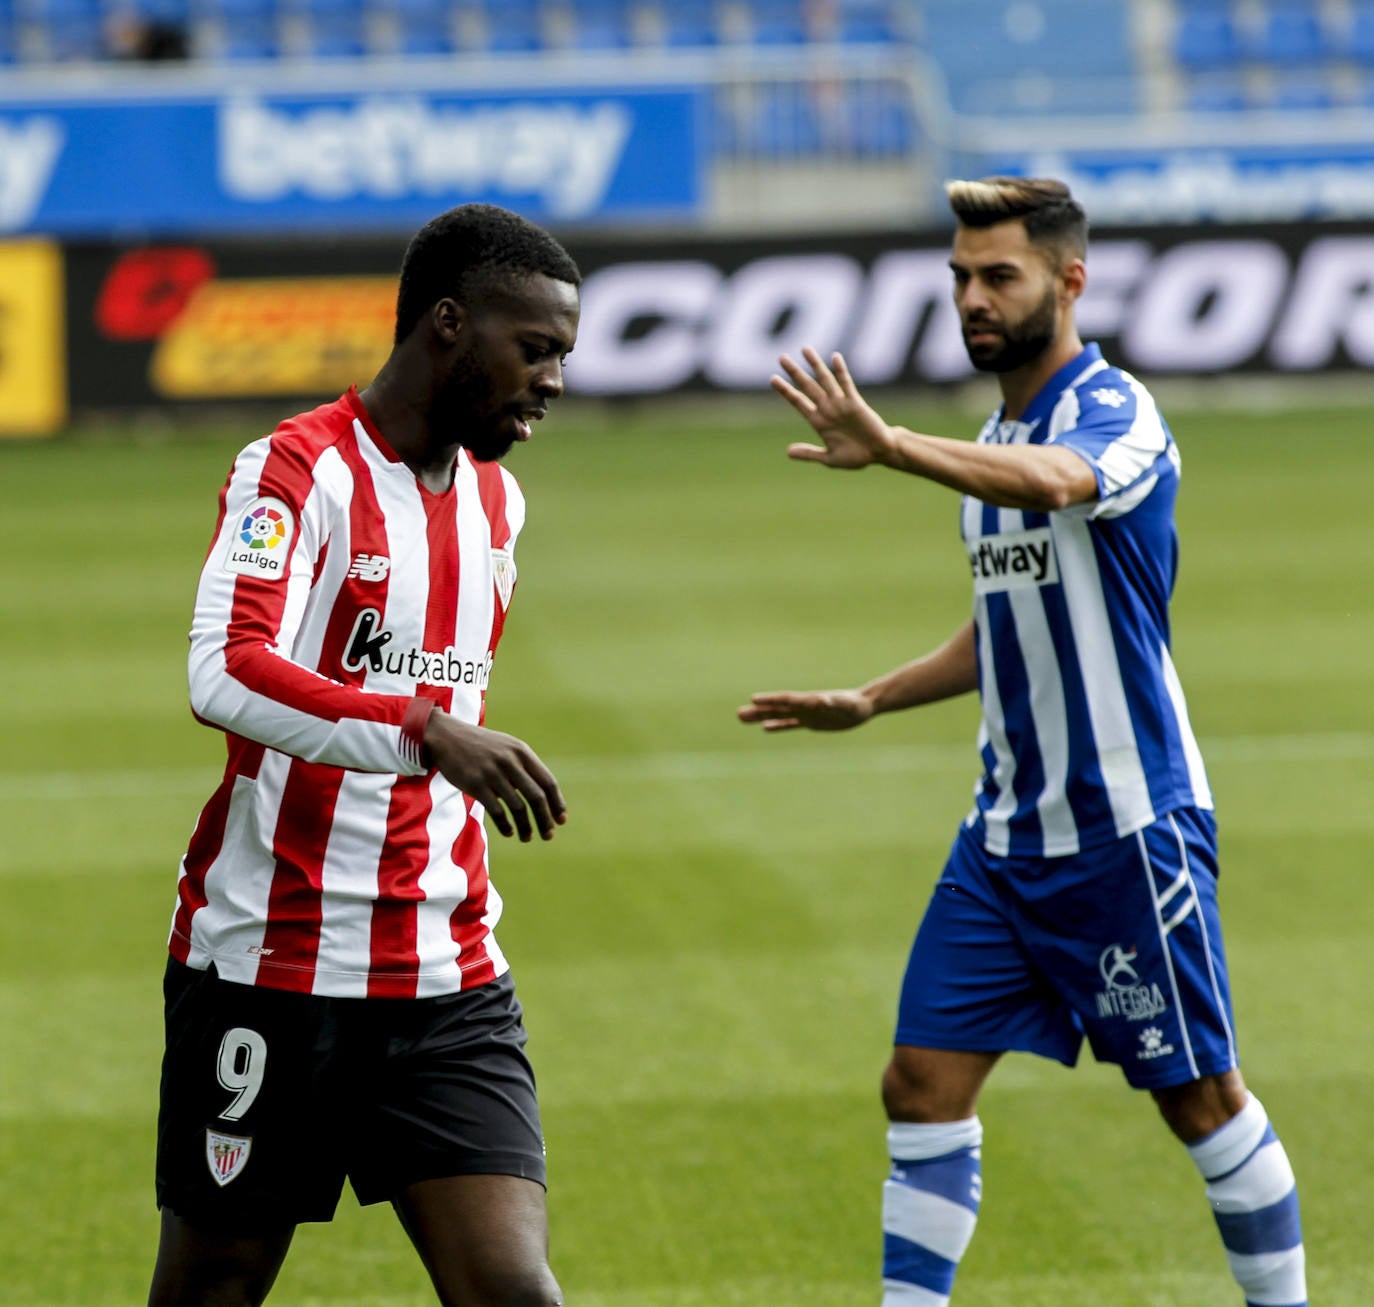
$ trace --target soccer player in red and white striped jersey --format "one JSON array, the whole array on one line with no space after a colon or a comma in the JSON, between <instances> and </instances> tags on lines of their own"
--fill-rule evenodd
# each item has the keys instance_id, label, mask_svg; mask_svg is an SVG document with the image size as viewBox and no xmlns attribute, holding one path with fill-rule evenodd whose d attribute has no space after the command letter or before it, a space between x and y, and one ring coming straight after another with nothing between
<instances>
[{"instance_id":1,"label":"soccer player in red and white striped jersey","mask_svg":"<svg viewBox=\"0 0 1374 1307\"><path fill-rule=\"evenodd\" d=\"M499 461L563 391L562 362L575 343L579 312L577 266L551 235L501 208L469 204L434 219L411 240L402 266L394 351L368 387L290 419L239 453L220 498L219 519L197 589L189 669L195 716L226 734L228 760L222 781L203 810L182 864L171 931L157 1183L163 1233L150 1301L154 1306L263 1301L300 1220L329 1220L346 1177L363 1202L392 1202L446 1303L561 1301L547 1262L542 1138L518 1003L493 932L502 904L488 877L485 814L503 835L550 838L567 813L555 778L526 743L485 727L486 689L516 580L514 549L526 512L520 488Z\"/></svg>"}]
</instances>

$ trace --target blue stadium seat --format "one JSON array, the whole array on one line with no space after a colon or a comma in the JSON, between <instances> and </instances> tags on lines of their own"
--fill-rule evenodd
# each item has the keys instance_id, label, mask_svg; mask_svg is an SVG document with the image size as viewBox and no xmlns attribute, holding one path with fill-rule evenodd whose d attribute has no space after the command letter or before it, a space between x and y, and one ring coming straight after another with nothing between
<instances>
[{"instance_id":1,"label":"blue stadium seat","mask_svg":"<svg viewBox=\"0 0 1374 1307\"><path fill-rule=\"evenodd\" d=\"M909 153L916 135L915 125L908 96L904 88L886 84L871 85L857 84L850 89L849 108L851 147L855 155L862 158L899 158Z\"/></svg>"},{"instance_id":2,"label":"blue stadium seat","mask_svg":"<svg viewBox=\"0 0 1374 1307\"><path fill-rule=\"evenodd\" d=\"M837 17L837 37L842 42L852 44L893 44L904 38L897 23L893 5L886 0L842 0Z\"/></svg>"},{"instance_id":3,"label":"blue stadium seat","mask_svg":"<svg viewBox=\"0 0 1374 1307\"><path fill-rule=\"evenodd\" d=\"M746 125L740 143L741 151L765 158L789 159L814 155L819 148L822 138L819 115L805 85L779 84L761 95L759 102Z\"/></svg>"},{"instance_id":4,"label":"blue stadium seat","mask_svg":"<svg viewBox=\"0 0 1374 1307\"><path fill-rule=\"evenodd\" d=\"M25 7L28 12L28 16L40 22L48 23L102 17L101 0L35 0Z\"/></svg>"},{"instance_id":5,"label":"blue stadium seat","mask_svg":"<svg viewBox=\"0 0 1374 1307\"><path fill-rule=\"evenodd\" d=\"M148 21L163 22L180 25L190 24L191 16L188 0L119 0L117 12Z\"/></svg>"},{"instance_id":6,"label":"blue stadium seat","mask_svg":"<svg viewBox=\"0 0 1374 1307\"><path fill-rule=\"evenodd\" d=\"M988 113L1024 110L1023 91L1035 85L1048 93L1041 106L1047 112L1120 111L1138 102L1140 92L1127 5L1086 0L983 0L972 19L968 0L924 0L922 25L926 47L945 75L956 111Z\"/></svg>"},{"instance_id":7,"label":"blue stadium seat","mask_svg":"<svg viewBox=\"0 0 1374 1307\"><path fill-rule=\"evenodd\" d=\"M1191 73L1235 66L1241 59L1240 42L1235 24L1229 12L1223 9L1198 9L1186 10L1181 16L1174 38L1174 55L1180 66Z\"/></svg>"},{"instance_id":8,"label":"blue stadium seat","mask_svg":"<svg viewBox=\"0 0 1374 1307\"><path fill-rule=\"evenodd\" d=\"M220 32L219 57L227 61L251 61L276 59L280 53L277 12L274 0L213 0L208 13L217 20Z\"/></svg>"},{"instance_id":9,"label":"blue stadium seat","mask_svg":"<svg viewBox=\"0 0 1374 1307\"><path fill-rule=\"evenodd\" d=\"M1306 75L1281 78L1276 84L1269 102L1273 109L1296 112L1324 112L1332 109L1336 102L1331 86L1318 77Z\"/></svg>"},{"instance_id":10,"label":"blue stadium seat","mask_svg":"<svg viewBox=\"0 0 1374 1307\"><path fill-rule=\"evenodd\" d=\"M837 36L841 43L886 45L899 43L904 38L890 19L875 15L841 15L837 27Z\"/></svg>"},{"instance_id":11,"label":"blue stadium seat","mask_svg":"<svg viewBox=\"0 0 1374 1307\"><path fill-rule=\"evenodd\" d=\"M100 18L70 17L44 24L45 41L48 57L56 61L96 61L106 57L104 26Z\"/></svg>"},{"instance_id":12,"label":"blue stadium seat","mask_svg":"<svg viewBox=\"0 0 1374 1307\"><path fill-rule=\"evenodd\" d=\"M706 128L706 145L709 155L719 159L732 159L740 153L742 140L741 115L736 105L732 103L728 92L718 88L709 100Z\"/></svg>"},{"instance_id":13,"label":"blue stadium seat","mask_svg":"<svg viewBox=\"0 0 1374 1307\"><path fill-rule=\"evenodd\" d=\"M1221 75L1198 78L1189 83L1185 91L1184 104L1188 111L1202 113L1232 113L1243 112L1250 107L1242 81L1236 76Z\"/></svg>"},{"instance_id":14,"label":"blue stadium seat","mask_svg":"<svg viewBox=\"0 0 1374 1307\"><path fill-rule=\"evenodd\" d=\"M802 45L808 41L809 36L800 4L786 0L753 0L749 13L750 39L756 45Z\"/></svg>"},{"instance_id":15,"label":"blue stadium seat","mask_svg":"<svg viewBox=\"0 0 1374 1307\"><path fill-rule=\"evenodd\" d=\"M1300 67L1318 63L1327 56L1328 46L1319 13L1307 6L1284 0L1269 11L1260 26L1254 40L1248 46L1248 52L1252 58L1280 67Z\"/></svg>"},{"instance_id":16,"label":"blue stadium seat","mask_svg":"<svg viewBox=\"0 0 1374 1307\"><path fill-rule=\"evenodd\" d=\"M393 18L397 52L403 55L429 56L452 54L455 48L451 9L446 0L389 0L388 8Z\"/></svg>"},{"instance_id":17,"label":"blue stadium seat","mask_svg":"<svg viewBox=\"0 0 1374 1307\"><path fill-rule=\"evenodd\" d=\"M277 11L277 0L204 0L204 12L207 17L224 20L241 18L267 20L275 23Z\"/></svg>"},{"instance_id":18,"label":"blue stadium seat","mask_svg":"<svg viewBox=\"0 0 1374 1307\"><path fill-rule=\"evenodd\" d=\"M341 58L362 58L368 54L368 32L365 17L361 12L336 11L317 14L312 17L307 27L305 52L312 58L330 59Z\"/></svg>"},{"instance_id":19,"label":"blue stadium seat","mask_svg":"<svg viewBox=\"0 0 1374 1307\"><path fill-rule=\"evenodd\" d=\"M107 55L103 17L98 0L42 0L30 14L40 35L47 58L58 61L80 61L101 59Z\"/></svg>"},{"instance_id":20,"label":"blue stadium seat","mask_svg":"<svg viewBox=\"0 0 1374 1307\"><path fill-rule=\"evenodd\" d=\"M630 18L625 0L577 0L574 10L574 45L584 50L626 49L633 43Z\"/></svg>"},{"instance_id":21,"label":"blue stadium seat","mask_svg":"<svg viewBox=\"0 0 1374 1307\"><path fill-rule=\"evenodd\" d=\"M673 48L710 48L719 42L719 32L713 0L664 0L659 9L663 26L663 38L666 45Z\"/></svg>"},{"instance_id":22,"label":"blue stadium seat","mask_svg":"<svg viewBox=\"0 0 1374 1307\"><path fill-rule=\"evenodd\" d=\"M497 53L538 51L544 47L539 0L487 0L485 7L486 33L486 49Z\"/></svg>"},{"instance_id":23,"label":"blue stadium seat","mask_svg":"<svg viewBox=\"0 0 1374 1307\"><path fill-rule=\"evenodd\" d=\"M1363 2L1355 5L1351 14L1350 26L1346 35L1343 51L1349 58L1362 65L1374 65L1374 3Z\"/></svg>"}]
</instances>

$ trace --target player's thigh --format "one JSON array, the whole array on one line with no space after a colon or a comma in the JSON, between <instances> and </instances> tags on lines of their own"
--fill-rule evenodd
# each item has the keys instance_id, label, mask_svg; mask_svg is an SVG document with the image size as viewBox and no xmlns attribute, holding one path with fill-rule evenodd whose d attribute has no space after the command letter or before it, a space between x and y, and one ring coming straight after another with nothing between
<instances>
[{"instance_id":1,"label":"player's thigh","mask_svg":"<svg viewBox=\"0 0 1374 1307\"><path fill-rule=\"evenodd\" d=\"M1237 1066L1228 973L1218 908L1215 833L1210 814L1184 808L1111 846L1079 855L1084 870L1071 907L1061 898L1062 918L1073 917L1073 931L1049 932L1035 944L1037 951L1054 957L1044 965L1059 974L1060 983L1078 1010L1098 1059L1119 1064L1132 1086L1153 1090L1226 1074Z\"/></svg>"},{"instance_id":2,"label":"player's thigh","mask_svg":"<svg viewBox=\"0 0 1374 1307\"><path fill-rule=\"evenodd\" d=\"M995 1054L1011 1051L1031 1052L1073 1064L1083 1037L1072 1012L1051 986L1023 944L1016 914L1001 885L1000 861L986 853L969 833L961 831L932 895L914 941L901 988L894 1044L913 1048Z\"/></svg>"},{"instance_id":3,"label":"player's thigh","mask_svg":"<svg viewBox=\"0 0 1374 1307\"><path fill-rule=\"evenodd\" d=\"M158 1250L148 1302L149 1307L200 1307L208 1302L220 1307L257 1307L266 1297L288 1252L295 1226L278 1224L249 1235L203 1228L184 1220L169 1208L163 1208Z\"/></svg>"},{"instance_id":4,"label":"player's thigh","mask_svg":"<svg viewBox=\"0 0 1374 1307\"><path fill-rule=\"evenodd\" d=\"M158 1127L156 1176L158 1204L202 1230L249 1237L305 1221L330 1219L341 1190L347 1162L339 1141L347 1137L338 1124L348 1118L349 1104L339 1099L353 1079L336 1065L341 1053L331 1031L334 1009L328 1000L238 984L170 962L165 983L166 1045L163 1062Z\"/></svg>"},{"instance_id":5,"label":"player's thigh","mask_svg":"<svg viewBox=\"0 0 1374 1307\"><path fill-rule=\"evenodd\" d=\"M444 1307L556 1307L563 1299L548 1263L548 1230L544 1187L535 1181L507 1175L477 1174L430 1179L410 1185L394 1200L395 1209L424 1263Z\"/></svg>"}]
</instances>

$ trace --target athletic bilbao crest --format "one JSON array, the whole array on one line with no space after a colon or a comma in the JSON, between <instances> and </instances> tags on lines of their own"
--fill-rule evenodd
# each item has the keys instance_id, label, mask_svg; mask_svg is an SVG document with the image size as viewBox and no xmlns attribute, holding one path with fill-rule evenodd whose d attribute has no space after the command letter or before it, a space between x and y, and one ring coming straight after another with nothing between
<instances>
[{"instance_id":1,"label":"athletic bilbao crest","mask_svg":"<svg viewBox=\"0 0 1374 1307\"><path fill-rule=\"evenodd\" d=\"M216 1184L223 1188L240 1174L247 1162L251 1150L252 1138L227 1135L206 1129L206 1152L208 1165Z\"/></svg>"},{"instance_id":2,"label":"athletic bilbao crest","mask_svg":"<svg viewBox=\"0 0 1374 1307\"><path fill-rule=\"evenodd\" d=\"M508 606L516 580L516 569L511 551L503 549L493 549L491 553L494 581L503 612Z\"/></svg>"}]
</instances>

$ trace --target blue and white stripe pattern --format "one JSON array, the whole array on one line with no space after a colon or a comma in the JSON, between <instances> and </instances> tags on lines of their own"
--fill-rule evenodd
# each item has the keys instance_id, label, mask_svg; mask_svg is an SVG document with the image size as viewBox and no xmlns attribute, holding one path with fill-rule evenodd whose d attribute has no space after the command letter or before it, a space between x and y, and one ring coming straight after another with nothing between
<instances>
[{"instance_id":1,"label":"blue and white stripe pattern","mask_svg":"<svg viewBox=\"0 0 1374 1307\"><path fill-rule=\"evenodd\" d=\"M988 420L979 443L1056 443L1072 449L1090 463L1099 483L1099 500L1053 513L1000 509L966 496L960 524L973 575L982 719L979 744L985 767L968 820L994 855L1060 856L1131 834L1179 806L1212 807L1210 789L1170 654L1168 605L1176 574L1178 549L1173 513L1181 465L1174 441L1148 392L1132 376L1107 364L1093 344L1049 381L1019 421Z\"/></svg>"},{"instance_id":2,"label":"blue and white stripe pattern","mask_svg":"<svg viewBox=\"0 0 1374 1307\"><path fill-rule=\"evenodd\" d=\"M1188 1149L1202 1174L1234 1278L1246 1294L1247 1307L1306 1307L1305 1257L1295 1179L1287 1157L1259 1101L1252 1096L1244 1109L1225 1125Z\"/></svg>"},{"instance_id":3,"label":"blue and white stripe pattern","mask_svg":"<svg viewBox=\"0 0 1374 1307\"><path fill-rule=\"evenodd\" d=\"M954 1123L929 1125L894 1123L887 1132L892 1169L883 1191L883 1307L946 1307L958 1264L973 1234L981 1196L981 1124L976 1117Z\"/></svg>"}]
</instances>

